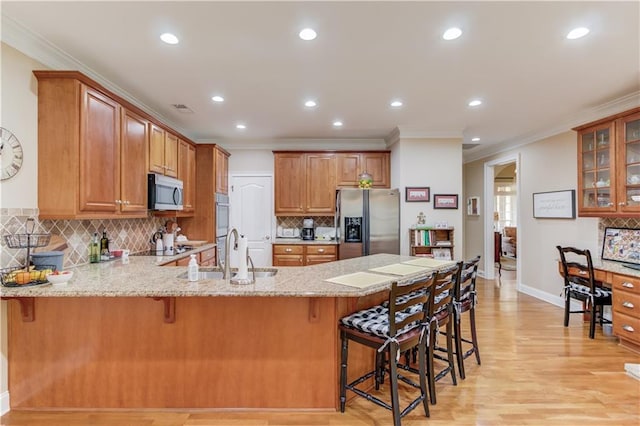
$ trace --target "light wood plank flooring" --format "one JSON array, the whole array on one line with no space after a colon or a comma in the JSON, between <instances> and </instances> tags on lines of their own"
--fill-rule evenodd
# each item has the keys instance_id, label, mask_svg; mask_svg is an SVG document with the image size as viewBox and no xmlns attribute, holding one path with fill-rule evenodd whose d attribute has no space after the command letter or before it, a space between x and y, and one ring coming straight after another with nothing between
<instances>
[{"instance_id":1,"label":"light wood plank flooring","mask_svg":"<svg viewBox=\"0 0 640 426\"><path fill-rule=\"evenodd\" d=\"M431 407L431 418L426 419L419 407L403 419L403 425L633 425L640 426L640 382L624 374L624 363L640 363L640 357L618 346L615 338L604 336L599 327L594 341L588 338L588 325L580 321L580 314L571 315L570 328L563 328L563 310L515 291L515 272L503 271L502 278L495 281L479 280L478 324L482 366L477 366L473 358L466 359L467 379L458 381L458 386L453 386L448 377L437 383L438 404ZM27 425L31 426L114 425L190 426L201 425L337 425L343 426L390 425L391 413L361 398L350 400L344 414L337 412L251 411L201 411L183 412L169 411L105 412L11 412L1 418L0 424L8 426ZM388 390L384 385L380 393L386 397ZM403 387L402 393L414 392Z\"/></svg>"}]
</instances>

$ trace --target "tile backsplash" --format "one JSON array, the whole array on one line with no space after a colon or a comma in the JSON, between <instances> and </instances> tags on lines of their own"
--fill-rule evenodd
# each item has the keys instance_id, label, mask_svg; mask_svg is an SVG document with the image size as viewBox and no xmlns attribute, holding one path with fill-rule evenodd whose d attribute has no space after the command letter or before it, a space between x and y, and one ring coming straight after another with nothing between
<instances>
[{"instance_id":1,"label":"tile backsplash","mask_svg":"<svg viewBox=\"0 0 640 426\"><path fill-rule=\"evenodd\" d=\"M634 218L600 218L598 228L598 245L601 246L604 238L604 232L605 228L609 227L624 228L631 228L640 229L640 218Z\"/></svg>"},{"instance_id":2,"label":"tile backsplash","mask_svg":"<svg viewBox=\"0 0 640 426\"><path fill-rule=\"evenodd\" d=\"M127 248L133 252L147 250L151 236L166 221L160 218L90 220L38 220L38 209L1 208L0 213L0 235L15 234L22 234L26 233L25 223L29 217L33 217L35 221L34 233L48 233L54 235L60 235L66 242L68 247L65 251L64 264L66 268L88 263L88 246L95 231L102 237L102 230L106 229L110 244L110 248ZM0 267L8 267L25 265L26 249L9 249L3 237L0 245L2 249L0 260Z\"/></svg>"},{"instance_id":3,"label":"tile backsplash","mask_svg":"<svg viewBox=\"0 0 640 426\"><path fill-rule=\"evenodd\" d=\"M296 216L278 216L276 225L285 228L296 228L301 229L303 225L303 221L306 217ZM334 216L314 216L314 227L334 227Z\"/></svg>"}]
</instances>

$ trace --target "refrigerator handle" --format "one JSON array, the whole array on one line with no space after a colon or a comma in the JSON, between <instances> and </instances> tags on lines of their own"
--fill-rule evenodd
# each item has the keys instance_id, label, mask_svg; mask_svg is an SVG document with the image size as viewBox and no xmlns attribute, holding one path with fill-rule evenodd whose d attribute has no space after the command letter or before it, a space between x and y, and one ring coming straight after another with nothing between
<instances>
[{"instance_id":1,"label":"refrigerator handle","mask_svg":"<svg viewBox=\"0 0 640 426\"><path fill-rule=\"evenodd\" d=\"M334 218L334 225L336 241L339 243L341 239L340 226L340 192L336 190L336 210Z\"/></svg>"},{"instance_id":2,"label":"refrigerator handle","mask_svg":"<svg viewBox=\"0 0 640 426\"><path fill-rule=\"evenodd\" d=\"M370 254L370 214L369 191L367 190L363 190L363 213L362 222L363 233L362 237L363 241L362 248L362 255L364 256Z\"/></svg>"}]
</instances>

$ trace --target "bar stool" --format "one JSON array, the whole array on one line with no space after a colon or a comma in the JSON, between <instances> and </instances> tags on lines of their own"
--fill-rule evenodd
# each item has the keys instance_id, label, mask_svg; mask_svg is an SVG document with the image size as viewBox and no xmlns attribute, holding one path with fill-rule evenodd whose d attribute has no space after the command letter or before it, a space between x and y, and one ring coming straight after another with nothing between
<instances>
[{"instance_id":1,"label":"bar stool","mask_svg":"<svg viewBox=\"0 0 640 426\"><path fill-rule=\"evenodd\" d=\"M454 316L455 320L454 333L454 338L456 349L456 355L459 373L461 378L465 380L465 376L464 360L474 353L478 365L481 365L476 328L475 311L475 307L477 303L476 281L478 265L481 257L478 256L473 259L462 263L460 274L460 278L456 282L454 286ZM469 312L471 340L462 337L461 328L462 313ZM463 342L471 345L470 349L463 351Z\"/></svg>"},{"instance_id":2,"label":"bar stool","mask_svg":"<svg viewBox=\"0 0 640 426\"><path fill-rule=\"evenodd\" d=\"M436 392L435 383L450 374L453 385L458 385L455 373L453 333L453 307L454 285L460 274L462 262L458 262L454 267L436 273L434 284L431 291L433 297L429 299L428 312L428 324L429 329L427 345L427 372L431 405L436 403ZM439 331L442 325L446 326L446 348L440 347L437 342ZM434 363L436 359L446 362L446 366L436 373ZM438 353L443 351L445 356Z\"/></svg>"},{"instance_id":3,"label":"bar stool","mask_svg":"<svg viewBox=\"0 0 640 426\"><path fill-rule=\"evenodd\" d=\"M427 400L426 348L427 322L427 304L430 299L428 289L434 284L435 274L404 285L399 285L396 281L392 284L387 306L379 305L345 316L340 320L339 327L341 339L340 411L345 412L346 391L349 390L384 408L391 410L393 414L393 425L399 426L402 418L422 402L426 417L430 416ZM347 384L348 346L349 340L375 349L379 353L383 353L389 355L385 357L376 356L376 362L373 370ZM380 368L385 368L385 363L378 365L384 358L388 359L388 370L390 386L391 405L356 386L376 375L376 383L379 383ZM419 361L419 385L397 372L399 353L418 347ZM398 390L398 379L420 390L420 395L409 403L407 407L400 411Z\"/></svg>"}]
</instances>

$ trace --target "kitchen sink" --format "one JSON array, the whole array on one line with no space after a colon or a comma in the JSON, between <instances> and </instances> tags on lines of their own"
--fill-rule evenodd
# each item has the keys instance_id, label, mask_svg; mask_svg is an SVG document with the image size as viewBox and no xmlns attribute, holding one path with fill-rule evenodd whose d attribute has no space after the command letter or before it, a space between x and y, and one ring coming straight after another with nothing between
<instances>
[{"instance_id":1,"label":"kitchen sink","mask_svg":"<svg viewBox=\"0 0 640 426\"><path fill-rule=\"evenodd\" d=\"M223 279L223 270L219 268L213 268L215 269L200 270L198 273L198 280L213 279ZM278 270L274 268L255 268L255 278L262 278L274 276L276 275ZM231 276L228 278L232 278L238 273L237 268L231 268ZM178 278L188 279L188 271L178 275ZM249 271L249 279L253 276L254 269L250 268Z\"/></svg>"}]
</instances>

